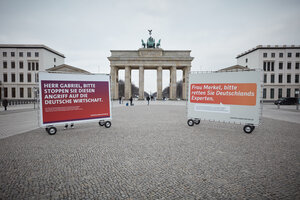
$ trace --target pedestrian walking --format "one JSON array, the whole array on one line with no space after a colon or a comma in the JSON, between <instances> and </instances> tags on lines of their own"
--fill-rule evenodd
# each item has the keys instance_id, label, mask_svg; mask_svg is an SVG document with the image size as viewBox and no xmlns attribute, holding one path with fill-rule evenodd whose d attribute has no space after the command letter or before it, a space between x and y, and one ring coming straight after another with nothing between
<instances>
[{"instance_id":1,"label":"pedestrian walking","mask_svg":"<svg viewBox=\"0 0 300 200\"><path fill-rule=\"evenodd\" d=\"M121 104L122 98L120 95L119 100L119 104Z\"/></svg>"},{"instance_id":2,"label":"pedestrian walking","mask_svg":"<svg viewBox=\"0 0 300 200\"><path fill-rule=\"evenodd\" d=\"M133 99L131 95L130 102L131 107L133 105L132 101L133 103Z\"/></svg>"},{"instance_id":3,"label":"pedestrian walking","mask_svg":"<svg viewBox=\"0 0 300 200\"><path fill-rule=\"evenodd\" d=\"M6 99L5 98L2 102L3 106L6 112L8 104L8 100Z\"/></svg>"},{"instance_id":4,"label":"pedestrian walking","mask_svg":"<svg viewBox=\"0 0 300 200\"><path fill-rule=\"evenodd\" d=\"M148 107L149 105L150 97L148 95L147 99L148 103Z\"/></svg>"}]
</instances>

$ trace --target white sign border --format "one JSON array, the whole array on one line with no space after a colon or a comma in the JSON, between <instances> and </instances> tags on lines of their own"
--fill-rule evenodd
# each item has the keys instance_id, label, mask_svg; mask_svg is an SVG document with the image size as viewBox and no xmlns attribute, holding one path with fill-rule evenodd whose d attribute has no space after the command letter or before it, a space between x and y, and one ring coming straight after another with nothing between
<instances>
[{"instance_id":1,"label":"white sign border","mask_svg":"<svg viewBox=\"0 0 300 200\"><path fill-rule=\"evenodd\" d=\"M110 77L110 75L106 74L84 74L64 73L51 73L43 71L39 72L39 100L40 110L39 115L40 115L39 119L40 123L39 122L40 127L45 127L55 125L60 125L70 123L85 123L93 121L108 120L112 120L112 113L111 109L112 105L111 98ZM107 81L109 86L109 101L110 113L110 117L104 118L89 119L79 120L69 121L50 123L43 123L43 113L42 100L41 81L45 81L46 80L69 81Z\"/></svg>"}]
</instances>

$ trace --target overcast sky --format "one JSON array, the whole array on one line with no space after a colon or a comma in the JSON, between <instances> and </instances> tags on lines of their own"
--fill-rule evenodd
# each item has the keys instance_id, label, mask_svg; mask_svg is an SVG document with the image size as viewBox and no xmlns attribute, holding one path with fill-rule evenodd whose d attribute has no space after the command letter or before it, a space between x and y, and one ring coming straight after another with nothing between
<instances>
[{"instance_id":1,"label":"overcast sky","mask_svg":"<svg viewBox=\"0 0 300 200\"><path fill-rule=\"evenodd\" d=\"M0 44L43 44L60 52L66 56L65 63L77 67L93 72L110 73L109 60L110 50L136 50L141 47L141 39L147 40L149 36L147 30L152 29L152 35L156 40L161 39L161 47L165 50L191 50L191 56L195 58L192 63L192 71L209 71L231 66L236 64L235 56L258 45L300 45L300 0L222 0L217 1L211 0L206 1L194 0L112 0L102 1L50 0L0 0ZM156 92L156 71L145 71L145 91L150 92ZM163 71L163 88L169 84L169 71ZM134 70L132 74L132 80L138 87L138 71ZM182 72L177 72L177 80L182 79ZM124 72L120 72L120 79L124 79Z\"/></svg>"}]
</instances>

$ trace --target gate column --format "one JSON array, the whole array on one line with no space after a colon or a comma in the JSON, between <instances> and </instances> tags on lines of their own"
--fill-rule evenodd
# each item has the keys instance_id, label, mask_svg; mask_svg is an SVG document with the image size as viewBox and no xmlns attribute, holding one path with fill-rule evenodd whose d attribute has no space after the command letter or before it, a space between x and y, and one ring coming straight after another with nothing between
<instances>
[{"instance_id":1,"label":"gate column","mask_svg":"<svg viewBox=\"0 0 300 200\"><path fill-rule=\"evenodd\" d=\"M139 100L144 100L144 66L140 66L139 69Z\"/></svg>"},{"instance_id":2,"label":"gate column","mask_svg":"<svg viewBox=\"0 0 300 200\"><path fill-rule=\"evenodd\" d=\"M115 86L114 95L115 99L118 99L119 97L119 90L118 75L118 71L119 71L118 67L115 67Z\"/></svg>"},{"instance_id":3,"label":"gate column","mask_svg":"<svg viewBox=\"0 0 300 200\"><path fill-rule=\"evenodd\" d=\"M188 80L190 69L192 67L188 66L185 66L187 67L184 67L183 71L183 75L182 90L182 98L183 100L187 100L188 98Z\"/></svg>"},{"instance_id":4,"label":"gate column","mask_svg":"<svg viewBox=\"0 0 300 200\"><path fill-rule=\"evenodd\" d=\"M157 99L160 100L162 99L162 66L159 66L157 69Z\"/></svg>"},{"instance_id":5,"label":"gate column","mask_svg":"<svg viewBox=\"0 0 300 200\"><path fill-rule=\"evenodd\" d=\"M130 99L130 98L132 94L131 93L131 67L129 66L125 66L125 98L126 100Z\"/></svg>"},{"instance_id":6,"label":"gate column","mask_svg":"<svg viewBox=\"0 0 300 200\"><path fill-rule=\"evenodd\" d=\"M176 98L176 66L172 66L170 70L170 99L175 100Z\"/></svg>"}]
</instances>

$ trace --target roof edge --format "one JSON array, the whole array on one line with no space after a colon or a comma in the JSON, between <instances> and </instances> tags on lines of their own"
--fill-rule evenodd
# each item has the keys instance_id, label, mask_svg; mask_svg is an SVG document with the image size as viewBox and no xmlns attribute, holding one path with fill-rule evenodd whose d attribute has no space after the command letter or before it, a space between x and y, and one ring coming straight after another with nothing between
<instances>
[{"instance_id":1,"label":"roof edge","mask_svg":"<svg viewBox=\"0 0 300 200\"><path fill-rule=\"evenodd\" d=\"M255 51L259 49L300 49L300 45L257 45L257 46L240 54L239 53L236 57L236 59L248 54Z\"/></svg>"},{"instance_id":2,"label":"roof edge","mask_svg":"<svg viewBox=\"0 0 300 200\"><path fill-rule=\"evenodd\" d=\"M45 45L41 44L0 44L0 48L22 48L27 49L25 48L33 49L31 48L43 49L47 50L55 54L64 58L65 58L65 55Z\"/></svg>"}]
</instances>

